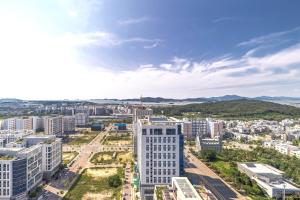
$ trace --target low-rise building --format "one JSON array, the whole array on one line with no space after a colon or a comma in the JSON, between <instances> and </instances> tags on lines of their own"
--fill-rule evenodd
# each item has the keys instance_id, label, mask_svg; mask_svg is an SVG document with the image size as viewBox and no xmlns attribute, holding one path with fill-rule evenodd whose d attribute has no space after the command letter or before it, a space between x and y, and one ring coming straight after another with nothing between
<instances>
[{"instance_id":1,"label":"low-rise building","mask_svg":"<svg viewBox=\"0 0 300 200\"><path fill-rule=\"evenodd\" d=\"M172 180L172 186L157 186L155 187L154 196L154 200L159 200L161 196L163 200L202 200L201 196L199 194L194 187L190 182L187 177L173 177Z\"/></svg>"},{"instance_id":2,"label":"low-rise building","mask_svg":"<svg viewBox=\"0 0 300 200\"><path fill-rule=\"evenodd\" d=\"M210 138L201 138L200 136L196 138L196 146L199 151L204 150L213 150L217 152L220 152L222 148L222 139L221 141L220 137Z\"/></svg>"},{"instance_id":3,"label":"low-rise building","mask_svg":"<svg viewBox=\"0 0 300 200\"><path fill-rule=\"evenodd\" d=\"M293 194L299 192L300 192L300 189L298 188L292 183L288 181L283 178L283 172L269 165L258 163L253 163L249 162L251 163L238 163L238 168L240 172L244 173L250 177L251 179L255 180L259 187L260 187L272 198L280 198L284 196L282 195L289 194Z\"/></svg>"}]
</instances>

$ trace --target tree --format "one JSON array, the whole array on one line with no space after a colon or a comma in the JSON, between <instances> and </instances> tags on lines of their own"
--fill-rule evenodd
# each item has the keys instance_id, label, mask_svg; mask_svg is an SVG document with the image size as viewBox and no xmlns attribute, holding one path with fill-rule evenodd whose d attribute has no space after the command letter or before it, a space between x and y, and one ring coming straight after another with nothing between
<instances>
[{"instance_id":1,"label":"tree","mask_svg":"<svg viewBox=\"0 0 300 200\"><path fill-rule=\"evenodd\" d=\"M115 188L119 187L122 183L122 181L119 175L112 175L114 176L110 176L108 179L108 183L110 187L114 187Z\"/></svg>"},{"instance_id":2,"label":"tree","mask_svg":"<svg viewBox=\"0 0 300 200\"><path fill-rule=\"evenodd\" d=\"M216 160L216 151L214 150L209 149L205 150L201 150L201 158L205 160L205 161L209 161L210 162Z\"/></svg>"}]
</instances>

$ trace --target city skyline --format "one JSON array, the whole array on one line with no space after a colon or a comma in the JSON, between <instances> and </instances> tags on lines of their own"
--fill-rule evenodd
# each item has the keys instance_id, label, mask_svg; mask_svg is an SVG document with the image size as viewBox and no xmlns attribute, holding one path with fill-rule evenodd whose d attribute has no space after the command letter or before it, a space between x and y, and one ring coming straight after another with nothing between
<instances>
[{"instance_id":1,"label":"city skyline","mask_svg":"<svg viewBox=\"0 0 300 200\"><path fill-rule=\"evenodd\" d=\"M300 76L300 27L298 7L300 3L292 0L288 4L278 1L258 1L240 2L231 0L226 2L212 1L191 1L187 2L173 1L153 1L149 2L131 1L109 1L105 0L75 1L62 0L38 2L33 0L28 2L12 1L1 2L0 7L2 30L0 34L0 52L2 56L0 61L1 87L0 98L44 99L132 98L142 96L174 98L217 96L232 94L249 97L260 96L299 96Z\"/></svg>"}]
</instances>

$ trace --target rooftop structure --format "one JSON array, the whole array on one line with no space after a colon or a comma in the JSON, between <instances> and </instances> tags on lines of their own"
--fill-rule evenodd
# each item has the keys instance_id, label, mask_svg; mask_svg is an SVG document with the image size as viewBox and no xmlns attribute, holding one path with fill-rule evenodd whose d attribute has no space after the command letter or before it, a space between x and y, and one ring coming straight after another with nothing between
<instances>
[{"instance_id":1,"label":"rooftop structure","mask_svg":"<svg viewBox=\"0 0 300 200\"><path fill-rule=\"evenodd\" d=\"M246 174L251 178L256 181L259 186L271 197L275 197L277 198L281 197L285 194L292 194L298 192L300 192L300 189L298 188L292 183L286 180L284 180L283 176L283 172L269 165L258 163L253 163L249 162L251 163L238 163L238 170Z\"/></svg>"}]
</instances>

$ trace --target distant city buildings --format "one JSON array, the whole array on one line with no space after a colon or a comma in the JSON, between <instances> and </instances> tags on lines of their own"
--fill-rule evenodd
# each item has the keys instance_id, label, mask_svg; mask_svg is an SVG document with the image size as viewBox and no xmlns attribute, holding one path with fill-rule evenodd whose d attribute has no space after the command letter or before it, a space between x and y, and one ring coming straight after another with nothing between
<instances>
[{"instance_id":1,"label":"distant city buildings","mask_svg":"<svg viewBox=\"0 0 300 200\"><path fill-rule=\"evenodd\" d=\"M45 134L52 135L62 136L63 134L63 117L61 116L52 116L50 117L45 117L44 122Z\"/></svg>"},{"instance_id":2,"label":"distant city buildings","mask_svg":"<svg viewBox=\"0 0 300 200\"><path fill-rule=\"evenodd\" d=\"M76 127L86 127L88 124L88 114L86 113L76 113L75 116L75 123Z\"/></svg>"},{"instance_id":3,"label":"distant city buildings","mask_svg":"<svg viewBox=\"0 0 300 200\"><path fill-rule=\"evenodd\" d=\"M156 117L152 116L147 119L138 119L137 124L137 159L139 170L140 184L142 200L143 199L153 198L154 185L170 185L172 177L178 177L183 173L184 167L184 157L183 152L184 138L181 129L181 124L167 119L166 117L160 116Z\"/></svg>"},{"instance_id":4,"label":"distant city buildings","mask_svg":"<svg viewBox=\"0 0 300 200\"><path fill-rule=\"evenodd\" d=\"M268 148L274 149L282 154L289 156L294 156L298 158L300 158L300 148L292 145L289 143L284 143L286 142L271 140L273 141L264 141L263 143L263 147Z\"/></svg>"},{"instance_id":5,"label":"distant city buildings","mask_svg":"<svg viewBox=\"0 0 300 200\"><path fill-rule=\"evenodd\" d=\"M284 180L283 176L283 172L275 168L265 164L257 163L238 163L238 170L248 175L251 179L255 180L259 187L260 187L267 193L269 197L274 198L281 198L286 194L293 194L299 192L300 192L300 189L295 186L294 184L289 181Z\"/></svg>"}]
</instances>

